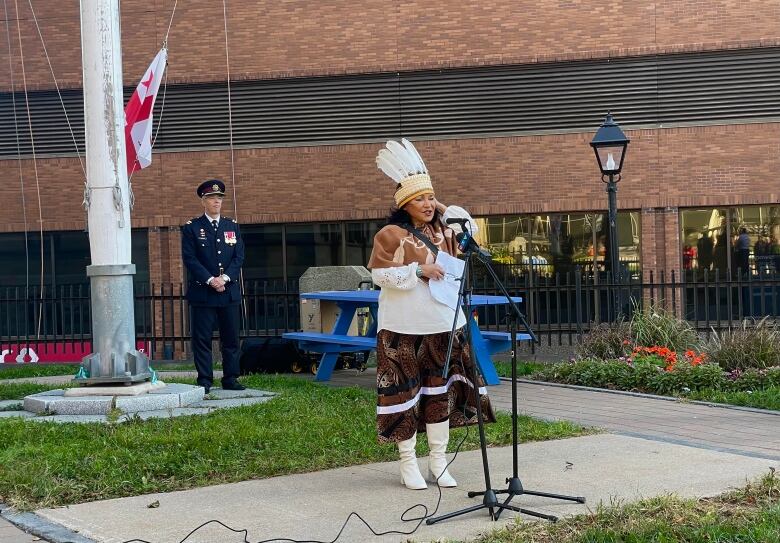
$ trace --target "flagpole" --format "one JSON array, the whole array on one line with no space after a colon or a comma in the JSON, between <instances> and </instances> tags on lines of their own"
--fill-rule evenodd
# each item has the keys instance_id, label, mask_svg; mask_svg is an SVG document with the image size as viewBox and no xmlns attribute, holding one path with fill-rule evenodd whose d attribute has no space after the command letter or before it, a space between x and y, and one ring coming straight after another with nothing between
<instances>
[{"instance_id":1,"label":"flagpole","mask_svg":"<svg viewBox=\"0 0 780 543\"><path fill-rule=\"evenodd\" d=\"M82 360L82 370L75 380L82 384L126 384L148 380L151 376L147 356L136 350L133 287L134 265L131 260L130 194L127 173L125 142L119 0L81 0L81 34L87 166L87 184L85 202L87 208L91 263L86 269L91 287L92 330L92 354Z\"/></svg>"}]
</instances>

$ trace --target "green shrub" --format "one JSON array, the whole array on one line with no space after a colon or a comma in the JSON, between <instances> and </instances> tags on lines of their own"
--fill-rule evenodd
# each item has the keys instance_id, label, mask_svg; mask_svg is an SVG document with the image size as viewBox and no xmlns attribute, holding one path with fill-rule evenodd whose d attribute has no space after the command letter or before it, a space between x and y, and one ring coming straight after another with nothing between
<instances>
[{"instance_id":1,"label":"green shrub","mask_svg":"<svg viewBox=\"0 0 780 543\"><path fill-rule=\"evenodd\" d=\"M629 354L630 346L625 343L632 341L630 323L621 320L614 323L602 323L592 328L590 332L585 335L581 344L577 346L576 352L579 357L584 358L595 358L604 360L611 359L616 359L622 356Z\"/></svg>"},{"instance_id":2,"label":"green shrub","mask_svg":"<svg viewBox=\"0 0 780 543\"><path fill-rule=\"evenodd\" d=\"M533 379L583 386L667 395L685 393L704 389L721 390L732 386L723 371L716 364L703 364L694 366L685 361L676 363L674 371L665 371L663 359L652 356L645 356L636 361L622 360L609 360L605 361L590 359L579 360L574 362L551 365L533 375ZM739 383L739 377L732 383Z\"/></svg>"},{"instance_id":3,"label":"green shrub","mask_svg":"<svg viewBox=\"0 0 780 543\"><path fill-rule=\"evenodd\" d=\"M737 369L727 374L727 390L734 391L752 391L759 390L771 387L780 387L780 366L770 368L762 369L761 370L752 368L744 371Z\"/></svg>"},{"instance_id":4,"label":"green shrub","mask_svg":"<svg viewBox=\"0 0 780 543\"><path fill-rule=\"evenodd\" d=\"M762 369L780 365L780 331L777 325L765 317L757 322L745 320L740 327L720 333L715 332L709 342L705 345L704 350L710 361L716 363L726 371L754 369Z\"/></svg>"},{"instance_id":5,"label":"green shrub","mask_svg":"<svg viewBox=\"0 0 780 543\"><path fill-rule=\"evenodd\" d=\"M635 310L631 320L631 335L635 344L645 346L663 346L675 351L681 352L696 347L698 342L698 336L692 325L686 321L678 318L671 313L660 308L647 307Z\"/></svg>"},{"instance_id":6,"label":"green shrub","mask_svg":"<svg viewBox=\"0 0 780 543\"><path fill-rule=\"evenodd\" d=\"M714 390L720 390L727 386L724 374L720 367L714 364L704 364L693 366L685 361L677 363L673 371L663 371L657 374L651 385L653 392L662 395L672 395L705 389Z\"/></svg>"}]
</instances>

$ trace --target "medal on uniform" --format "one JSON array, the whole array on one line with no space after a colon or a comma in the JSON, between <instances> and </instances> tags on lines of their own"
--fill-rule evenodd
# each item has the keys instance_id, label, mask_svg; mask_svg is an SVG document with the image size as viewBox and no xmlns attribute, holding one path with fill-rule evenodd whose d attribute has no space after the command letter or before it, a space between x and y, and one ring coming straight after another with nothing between
<instances>
[{"instance_id":1,"label":"medal on uniform","mask_svg":"<svg viewBox=\"0 0 780 543\"><path fill-rule=\"evenodd\" d=\"M225 231L224 234L225 243L229 245L234 245L237 243L237 239L234 231Z\"/></svg>"},{"instance_id":2,"label":"medal on uniform","mask_svg":"<svg viewBox=\"0 0 780 543\"><path fill-rule=\"evenodd\" d=\"M204 229L202 228L201 227L199 234L199 238L202 239L206 239L206 234Z\"/></svg>"}]
</instances>

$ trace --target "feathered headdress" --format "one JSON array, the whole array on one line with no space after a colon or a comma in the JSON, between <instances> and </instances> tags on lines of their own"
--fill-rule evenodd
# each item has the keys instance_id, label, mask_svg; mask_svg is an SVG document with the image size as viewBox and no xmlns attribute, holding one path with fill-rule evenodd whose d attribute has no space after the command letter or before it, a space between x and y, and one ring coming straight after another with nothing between
<instances>
[{"instance_id":1,"label":"feathered headdress","mask_svg":"<svg viewBox=\"0 0 780 543\"><path fill-rule=\"evenodd\" d=\"M414 198L422 194L434 192L425 164L413 144L406 139L402 139L400 143L393 140L388 141L385 148L380 150L376 158L377 167L398 184L394 197L396 205L400 208Z\"/></svg>"}]
</instances>

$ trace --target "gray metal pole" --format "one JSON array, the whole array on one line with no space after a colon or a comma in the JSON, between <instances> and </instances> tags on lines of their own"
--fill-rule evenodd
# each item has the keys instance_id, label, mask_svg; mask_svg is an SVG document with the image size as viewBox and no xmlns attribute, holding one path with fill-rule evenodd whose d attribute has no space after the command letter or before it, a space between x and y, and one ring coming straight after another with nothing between
<instances>
[{"instance_id":1,"label":"gray metal pole","mask_svg":"<svg viewBox=\"0 0 780 543\"><path fill-rule=\"evenodd\" d=\"M126 169L119 0L80 0L87 169L87 185L85 198L88 214L91 265L87 267L91 288L92 332L92 354L82 360L83 371L74 379L82 384L133 383L151 378L146 355L136 350L132 275L136 272L131 260L130 195Z\"/></svg>"}]
</instances>

